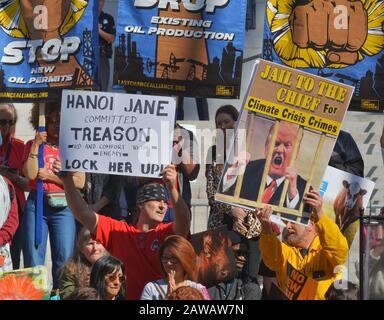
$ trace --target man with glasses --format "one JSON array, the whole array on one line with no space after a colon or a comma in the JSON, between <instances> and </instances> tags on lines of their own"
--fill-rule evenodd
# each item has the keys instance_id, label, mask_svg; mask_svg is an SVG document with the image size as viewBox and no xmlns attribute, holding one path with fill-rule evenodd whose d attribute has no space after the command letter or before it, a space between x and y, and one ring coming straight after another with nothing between
<instances>
[{"instance_id":1,"label":"man with glasses","mask_svg":"<svg viewBox=\"0 0 384 320\"><path fill-rule=\"evenodd\" d=\"M168 165L162 172L165 185L168 189L173 206L175 220L167 224L162 223L168 206L167 199L167 192L164 186L158 183L150 183L143 186L138 190L136 200L137 209L139 214L137 223L132 226L123 221L119 221L98 214L89 208L75 187L71 174L61 173L61 162L57 159L54 164L54 169L62 178L68 203L77 220L94 233L95 239L103 244L110 254L121 260L125 264L127 278L126 285L126 299L139 299L144 286L149 282L163 277L163 275L158 257L158 251L167 236L174 234L186 237L190 228L190 212L176 188L177 176L175 165Z\"/></svg>"}]
</instances>

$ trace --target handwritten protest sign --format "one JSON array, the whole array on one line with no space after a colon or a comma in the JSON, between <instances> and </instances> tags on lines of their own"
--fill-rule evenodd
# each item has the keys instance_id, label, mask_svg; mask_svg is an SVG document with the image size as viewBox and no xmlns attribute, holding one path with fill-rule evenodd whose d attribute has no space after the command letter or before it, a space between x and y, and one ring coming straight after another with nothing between
<instances>
[{"instance_id":1,"label":"handwritten protest sign","mask_svg":"<svg viewBox=\"0 0 384 320\"><path fill-rule=\"evenodd\" d=\"M98 92L88 92L64 90L62 100L60 135L60 155L63 165L63 170L93 172L135 176L158 177L163 168L171 162L172 136L175 114L175 98Z\"/></svg>"},{"instance_id":2,"label":"handwritten protest sign","mask_svg":"<svg viewBox=\"0 0 384 320\"><path fill-rule=\"evenodd\" d=\"M321 181L353 92L352 87L270 62L261 60L253 72L251 83L246 96L235 136L240 137L246 130L246 139L235 139L215 197L219 201L249 208L260 208L267 204L271 205L275 212L281 214L281 218L307 224L310 216L310 209L302 202L303 195L312 188L317 190Z\"/></svg>"}]
</instances>

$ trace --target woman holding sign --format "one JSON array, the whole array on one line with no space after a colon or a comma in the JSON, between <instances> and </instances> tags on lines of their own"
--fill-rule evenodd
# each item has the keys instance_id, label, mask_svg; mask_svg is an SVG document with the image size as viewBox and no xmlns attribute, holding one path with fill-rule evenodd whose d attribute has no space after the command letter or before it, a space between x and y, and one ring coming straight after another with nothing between
<instances>
[{"instance_id":1,"label":"woman holding sign","mask_svg":"<svg viewBox=\"0 0 384 320\"><path fill-rule=\"evenodd\" d=\"M73 251L76 231L75 220L66 202L65 195L61 180L52 172L52 165L54 161L59 155L60 103L46 103L45 110L46 131L36 133L35 139L27 142L23 158L24 165L23 170L24 175L29 179L30 193L28 197L25 209L25 214L22 223L24 267L31 267L39 265L44 265L47 239L49 229L52 263L53 291L59 289L59 270L71 255ZM41 223L42 237L41 243L35 242L35 236L39 222L37 218L37 179L43 180L43 218ZM39 116L39 104L35 104L32 109L30 121L36 132L39 127L38 114ZM80 189L84 186L84 173L78 172L74 174L74 179L76 187ZM40 144L44 144L44 168L39 168L38 161L38 152Z\"/></svg>"}]
</instances>

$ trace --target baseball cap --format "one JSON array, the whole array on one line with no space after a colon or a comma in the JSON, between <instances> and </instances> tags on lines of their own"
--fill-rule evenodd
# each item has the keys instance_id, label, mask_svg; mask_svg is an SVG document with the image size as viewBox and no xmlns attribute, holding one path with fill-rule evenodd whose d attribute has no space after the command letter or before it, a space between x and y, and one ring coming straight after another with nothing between
<instances>
[{"instance_id":1,"label":"baseball cap","mask_svg":"<svg viewBox=\"0 0 384 320\"><path fill-rule=\"evenodd\" d=\"M165 187L162 184L158 183L148 183L150 184L146 184L139 188L137 192L136 201L136 203L141 203L152 200L159 200L159 201L163 200L167 202L168 202L167 192Z\"/></svg>"}]
</instances>

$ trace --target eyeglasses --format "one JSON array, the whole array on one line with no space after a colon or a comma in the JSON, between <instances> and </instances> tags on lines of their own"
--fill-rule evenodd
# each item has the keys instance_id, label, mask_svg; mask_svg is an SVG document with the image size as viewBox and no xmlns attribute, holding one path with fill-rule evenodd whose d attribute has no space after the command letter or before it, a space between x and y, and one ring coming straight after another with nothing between
<instances>
[{"instance_id":1,"label":"eyeglasses","mask_svg":"<svg viewBox=\"0 0 384 320\"><path fill-rule=\"evenodd\" d=\"M7 125L7 123L10 127L11 126L15 124L15 121L14 120L4 119L0 119L0 125L3 126Z\"/></svg>"},{"instance_id":2,"label":"eyeglasses","mask_svg":"<svg viewBox=\"0 0 384 320\"><path fill-rule=\"evenodd\" d=\"M175 257L170 257L162 256L161 258L161 262L163 263L167 263L169 260L171 263L172 264L176 264L180 261Z\"/></svg>"},{"instance_id":3,"label":"eyeglasses","mask_svg":"<svg viewBox=\"0 0 384 320\"><path fill-rule=\"evenodd\" d=\"M111 274L106 276L106 280L110 281L111 282L117 281L115 280L118 279L120 283L123 283L125 280L127 278L123 275L118 276L117 274Z\"/></svg>"}]
</instances>

